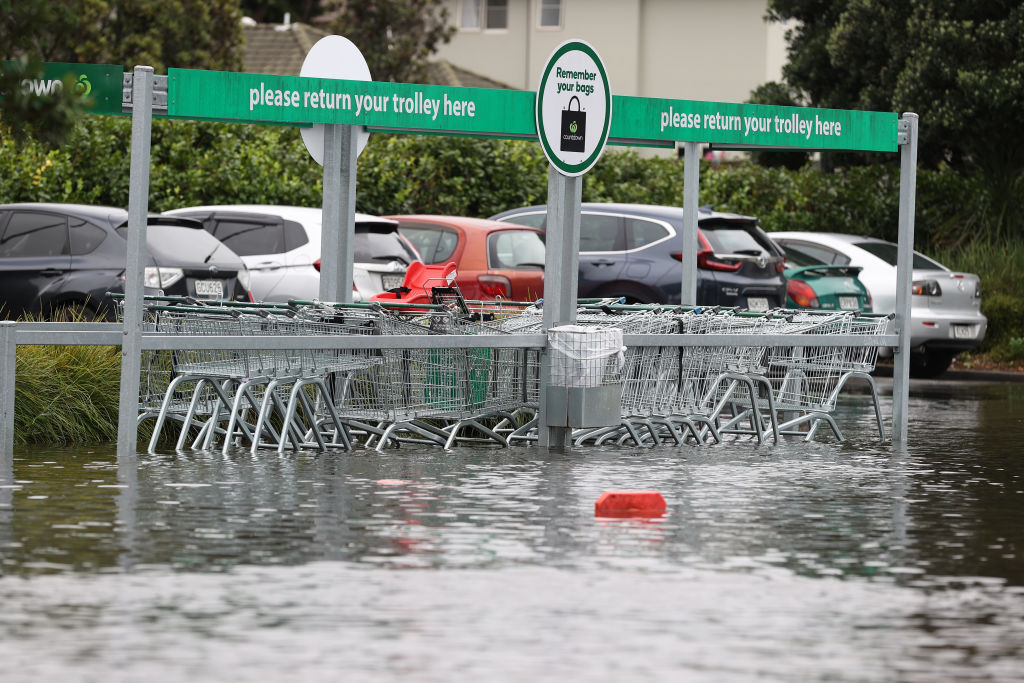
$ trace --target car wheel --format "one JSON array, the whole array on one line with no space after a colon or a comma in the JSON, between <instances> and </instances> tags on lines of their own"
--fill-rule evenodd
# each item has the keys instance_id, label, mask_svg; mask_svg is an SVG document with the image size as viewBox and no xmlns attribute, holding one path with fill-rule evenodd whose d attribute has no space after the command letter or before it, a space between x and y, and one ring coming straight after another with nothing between
<instances>
[{"instance_id":1,"label":"car wheel","mask_svg":"<svg viewBox=\"0 0 1024 683\"><path fill-rule=\"evenodd\" d=\"M910 364L910 376L917 378L934 378L939 376L947 370L955 357L957 353L945 350L926 350L924 352L911 355Z\"/></svg>"}]
</instances>

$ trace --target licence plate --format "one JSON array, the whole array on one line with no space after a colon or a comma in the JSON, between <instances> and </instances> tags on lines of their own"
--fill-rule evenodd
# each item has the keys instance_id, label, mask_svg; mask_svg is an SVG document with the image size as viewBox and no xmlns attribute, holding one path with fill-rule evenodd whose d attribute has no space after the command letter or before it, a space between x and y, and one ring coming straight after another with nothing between
<instances>
[{"instance_id":1,"label":"licence plate","mask_svg":"<svg viewBox=\"0 0 1024 683\"><path fill-rule=\"evenodd\" d=\"M222 280L195 280L195 290L197 296L208 297L219 299L224 299L224 289Z\"/></svg>"},{"instance_id":2,"label":"licence plate","mask_svg":"<svg viewBox=\"0 0 1024 683\"><path fill-rule=\"evenodd\" d=\"M841 309L846 310L855 310L859 309L858 297L854 296L839 296L839 304Z\"/></svg>"},{"instance_id":3,"label":"licence plate","mask_svg":"<svg viewBox=\"0 0 1024 683\"><path fill-rule=\"evenodd\" d=\"M397 288L403 285L404 279L405 278L404 274L382 274L382 284L385 291Z\"/></svg>"},{"instance_id":4,"label":"licence plate","mask_svg":"<svg viewBox=\"0 0 1024 683\"><path fill-rule=\"evenodd\" d=\"M748 297L747 304L748 309L752 311L763 312L767 311L769 307L768 304L768 299L765 297Z\"/></svg>"},{"instance_id":5,"label":"licence plate","mask_svg":"<svg viewBox=\"0 0 1024 683\"><path fill-rule=\"evenodd\" d=\"M970 339L974 337L974 332L973 325L961 324L952 324L953 337L957 339Z\"/></svg>"}]
</instances>

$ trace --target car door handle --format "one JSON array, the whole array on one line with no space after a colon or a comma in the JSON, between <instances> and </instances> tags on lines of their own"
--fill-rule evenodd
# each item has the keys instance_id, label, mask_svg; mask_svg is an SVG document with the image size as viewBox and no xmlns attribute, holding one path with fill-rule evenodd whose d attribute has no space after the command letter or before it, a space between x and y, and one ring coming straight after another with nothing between
<instances>
[{"instance_id":1,"label":"car door handle","mask_svg":"<svg viewBox=\"0 0 1024 683\"><path fill-rule=\"evenodd\" d=\"M599 259L595 260L591 260L590 263L596 266L610 266L615 264L615 261L604 259Z\"/></svg>"},{"instance_id":2,"label":"car door handle","mask_svg":"<svg viewBox=\"0 0 1024 683\"><path fill-rule=\"evenodd\" d=\"M47 277L52 277L61 275L65 271L57 269L50 268L39 271L39 275Z\"/></svg>"}]
</instances>

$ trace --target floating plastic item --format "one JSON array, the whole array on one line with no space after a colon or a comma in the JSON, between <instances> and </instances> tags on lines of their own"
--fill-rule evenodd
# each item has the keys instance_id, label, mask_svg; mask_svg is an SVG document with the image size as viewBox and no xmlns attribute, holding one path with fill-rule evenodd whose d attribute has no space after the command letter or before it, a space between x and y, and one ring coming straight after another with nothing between
<instances>
[{"instance_id":1,"label":"floating plastic item","mask_svg":"<svg viewBox=\"0 0 1024 683\"><path fill-rule=\"evenodd\" d=\"M651 490L641 491L620 490L620 491L604 491L595 503L595 516L660 516L665 513L667 506L665 499L660 492Z\"/></svg>"}]
</instances>

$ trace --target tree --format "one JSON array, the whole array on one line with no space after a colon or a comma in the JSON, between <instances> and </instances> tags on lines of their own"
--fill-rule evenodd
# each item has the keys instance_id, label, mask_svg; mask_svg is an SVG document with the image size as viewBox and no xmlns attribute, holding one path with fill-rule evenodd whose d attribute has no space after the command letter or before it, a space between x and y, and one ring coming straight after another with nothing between
<instances>
[{"instance_id":1,"label":"tree","mask_svg":"<svg viewBox=\"0 0 1024 683\"><path fill-rule=\"evenodd\" d=\"M752 91L748 103L782 106L801 106L799 98L792 88L783 83L772 81L759 86ZM809 159L809 153L794 150L766 150L751 152L751 159L759 165L772 168L781 167L796 170L805 165Z\"/></svg>"},{"instance_id":2,"label":"tree","mask_svg":"<svg viewBox=\"0 0 1024 683\"><path fill-rule=\"evenodd\" d=\"M170 67L236 70L241 68L241 15L239 0L52 0L46 2L26 2L22 0L0 0L0 42L5 58L27 57L44 61L119 64L129 69L138 63L153 66L158 73Z\"/></svg>"},{"instance_id":3,"label":"tree","mask_svg":"<svg viewBox=\"0 0 1024 683\"><path fill-rule=\"evenodd\" d=\"M325 0L324 4L329 30L350 39L366 57L372 78L377 81L422 82L426 79L426 61L436 50L438 45L448 42L456 29L448 23L448 12L440 0Z\"/></svg>"},{"instance_id":4,"label":"tree","mask_svg":"<svg viewBox=\"0 0 1024 683\"><path fill-rule=\"evenodd\" d=\"M52 147L61 143L75 121L83 110L74 82L69 79L63 83L64 87L46 95L32 95L23 85L23 81L38 78L42 72L41 64L22 59L0 65L0 135L6 125L16 142L20 145L30 136Z\"/></svg>"},{"instance_id":5,"label":"tree","mask_svg":"<svg viewBox=\"0 0 1024 683\"><path fill-rule=\"evenodd\" d=\"M921 115L919 157L923 165L983 174L1001 216L1024 229L1024 219L1013 208L1024 188L1024 5L1015 0L769 0L769 20L795 20L795 26L788 30L789 61L783 70L784 80L813 106L905 112L910 110Z\"/></svg>"}]
</instances>

